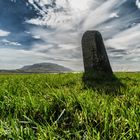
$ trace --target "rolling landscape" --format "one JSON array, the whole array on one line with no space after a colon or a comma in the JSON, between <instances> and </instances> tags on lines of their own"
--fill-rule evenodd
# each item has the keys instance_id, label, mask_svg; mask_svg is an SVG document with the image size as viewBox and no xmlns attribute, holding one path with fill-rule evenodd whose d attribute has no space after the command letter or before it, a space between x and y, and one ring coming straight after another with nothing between
<instances>
[{"instance_id":1,"label":"rolling landscape","mask_svg":"<svg viewBox=\"0 0 140 140\"><path fill-rule=\"evenodd\" d=\"M4 74L8 73L10 74L14 73L16 74L20 73L18 74L23 73L23 74L26 73L24 74L31 73L61 73L73 71L71 69L61 66L57 64L51 63L36 63L38 64L28 65L23 67L19 69L13 70L0 70L0 73Z\"/></svg>"}]
</instances>

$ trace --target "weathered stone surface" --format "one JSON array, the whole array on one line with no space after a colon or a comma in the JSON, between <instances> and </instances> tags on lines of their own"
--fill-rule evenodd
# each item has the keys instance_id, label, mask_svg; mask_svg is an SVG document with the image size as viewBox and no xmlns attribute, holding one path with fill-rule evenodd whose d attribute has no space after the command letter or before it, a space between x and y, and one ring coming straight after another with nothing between
<instances>
[{"instance_id":1,"label":"weathered stone surface","mask_svg":"<svg viewBox=\"0 0 140 140\"><path fill-rule=\"evenodd\" d=\"M85 72L93 72L98 73L98 72L102 73L111 74L113 73L110 64L107 54L104 44L101 34L97 31L88 31L86 32L85 32L82 38L82 44L83 56Z\"/></svg>"}]
</instances>

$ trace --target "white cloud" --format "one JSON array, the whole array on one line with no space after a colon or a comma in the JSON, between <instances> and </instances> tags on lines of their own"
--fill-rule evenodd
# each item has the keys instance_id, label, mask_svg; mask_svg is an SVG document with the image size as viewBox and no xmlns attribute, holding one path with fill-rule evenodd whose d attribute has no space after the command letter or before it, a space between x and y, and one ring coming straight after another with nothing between
<instances>
[{"instance_id":1,"label":"white cloud","mask_svg":"<svg viewBox=\"0 0 140 140\"><path fill-rule=\"evenodd\" d=\"M21 46L21 44L17 42L10 41L6 39L2 39L0 42L0 44L4 45L5 46Z\"/></svg>"},{"instance_id":2,"label":"white cloud","mask_svg":"<svg viewBox=\"0 0 140 140\"><path fill-rule=\"evenodd\" d=\"M0 48L0 57L1 55L0 64L0 69L16 69L21 67L25 65L37 63L44 61L42 60L46 61L46 59L49 59L46 55L42 53L36 52L29 50L31 51L13 49L9 48Z\"/></svg>"},{"instance_id":3,"label":"white cloud","mask_svg":"<svg viewBox=\"0 0 140 140\"><path fill-rule=\"evenodd\" d=\"M89 11L85 20L83 28L86 30L88 29L92 29L96 26L102 23L108 19L110 18L110 13L112 10L115 4L116 5L118 4L120 0L110 0L106 1L97 8L94 10L94 9Z\"/></svg>"},{"instance_id":4,"label":"white cloud","mask_svg":"<svg viewBox=\"0 0 140 140\"><path fill-rule=\"evenodd\" d=\"M23 67L23 66L32 64L37 63L47 62L56 63L60 65L67 66L65 67L73 68L73 70L78 70L83 68L82 61L81 59L69 59L71 58L64 59L67 57L63 55L62 57L61 52L62 51L57 52L57 53L55 57L56 58L52 58L51 54L46 55L45 53L40 52L34 48L33 50L27 50L29 51L21 50L6 48L0 48L0 54L1 58L0 61L0 69L17 69ZM48 47L44 46L44 49ZM43 47L42 45L41 49L41 51ZM54 51L53 53L55 53ZM65 55L67 55L66 53Z\"/></svg>"},{"instance_id":5,"label":"white cloud","mask_svg":"<svg viewBox=\"0 0 140 140\"><path fill-rule=\"evenodd\" d=\"M140 48L140 38L139 40L140 34L140 24L137 25L126 30L122 32L121 32L118 34L112 37L112 39L108 39L106 42L106 44L117 49L122 49L131 50L131 51L139 46Z\"/></svg>"},{"instance_id":6,"label":"white cloud","mask_svg":"<svg viewBox=\"0 0 140 140\"><path fill-rule=\"evenodd\" d=\"M38 35L34 36L31 36L36 39L41 39L39 35L37 36Z\"/></svg>"},{"instance_id":7,"label":"white cloud","mask_svg":"<svg viewBox=\"0 0 140 140\"><path fill-rule=\"evenodd\" d=\"M139 25L133 25L131 29L127 29L124 31L120 32L120 30L125 28L125 26L130 24L131 19L130 16L126 15L122 17L118 14L118 11L113 9L119 9L119 6L127 0L105 0L107 1L101 0L81 0L79 4L78 0L56 0L56 5L57 3L56 9L61 7L64 9L56 12L54 9L48 9L48 14L43 17L44 18L32 19L26 22L39 25L44 25L49 27L53 30L36 29L32 29L30 32L35 36L40 35L40 38L44 40L48 45L44 47L44 45L38 45L33 48L34 49L36 48L37 51L45 50L43 53L49 54L50 57L60 59L65 62L69 63L71 50L74 50L73 53L77 53L76 49L79 48L79 58L73 57L73 60L78 64L81 59L81 65L83 68L82 61L82 53L80 48L81 46L81 39L83 32L89 29L95 30L99 30L103 33L104 37L110 37L106 41L106 45L116 50L116 53L110 54L108 55L114 57L122 57L123 65L127 67L128 63L126 60L129 59L129 61L134 60L139 60L138 53L136 57L134 54L138 48L138 44L140 44L139 38L140 32ZM115 18L117 20L111 22L105 26L103 23L111 19ZM126 51L126 55L119 54L118 49L123 49ZM117 63L120 63L120 58L115 62L118 67ZM113 67L115 63L111 60ZM81 67L78 68L81 69Z\"/></svg>"},{"instance_id":8,"label":"white cloud","mask_svg":"<svg viewBox=\"0 0 140 140\"><path fill-rule=\"evenodd\" d=\"M15 51L15 55L10 55L13 61L8 60L12 63L14 60L16 64L20 64L19 61L22 61L22 63L26 64L39 62L47 60L47 61L57 63L80 70L83 69L82 58L81 43L81 39L83 32L89 29L94 30L98 30L102 33L104 38L106 38L106 42L107 47L113 48L115 52L108 53L111 59L111 63L114 69L122 69L122 67L130 70L132 65L134 69L134 64L137 64L140 59L139 52L140 48L139 44L140 44L139 38L140 34L140 25L132 24L132 22L135 17L135 13L125 13L125 9L120 9L124 11L124 14L119 13L120 7L125 2L128 0L79 0L56 0L56 7L46 9L44 5L46 4L50 4L53 2L50 0L27 0L38 10L39 10L43 17L28 20L25 22L32 24L39 25L39 27L30 29L29 33L34 38L43 40L45 44L34 44L31 50L27 51L19 50ZM125 55L118 51L116 51L120 49L125 50ZM136 5L140 8L139 0L137 0ZM38 3L41 8L35 5L34 1L38 2ZM45 26L49 28L41 28ZM20 59L16 60L17 56ZM8 50L12 52L14 50ZM121 61L122 65L119 65ZM139 67L137 66L138 69L140 69Z\"/></svg>"},{"instance_id":9,"label":"white cloud","mask_svg":"<svg viewBox=\"0 0 140 140\"><path fill-rule=\"evenodd\" d=\"M112 61L113 67L116 70L124 70L131 71L140 70L140 64L139 66L140 56L140 42L139 38L140 34L140 24L137 25L132 27L119 33L106 41L106 46L113 48L116 52L109 54L113 57L118 56L122 58L120 59L115 59ZM119 50L125 51L125 54L121 53L121 51L116 51Z\"/></svg>"},{"instance_id":10,"label":"white cloud","mask_svg":"<svg viewBox=\"0 0 140 140\"><path fill-rule=\"evenodd\" d=\"M92 1L88 0L84 1L86 0L80 0L80 3L79 0L70 0L69 3L70 1L70 5L72 9L77 10L85 10L89 8L89 3Z\"/></svg>"},{"instance_id":11,"label":"white cloud","mask_svg":"<svg viewBox=\"0 0 140 140\"><path fill-rule=\"evenodd\" d=\"M0 37L1 37L7 36L11 33L0 29Z\"/></svg>"},{"instance_id":12,"label":"white cloud","mask_svg":"<svg viewBox=\"0 0 140 140\"><path fill-rule=\"evenodd\" d=\"M112 13L112 15L111 13L109 17L112 18L118 18L120 16L116 13Z\"/></svg>"},{"instance_id":13,"label":"white cloud","mask_svg":"<svg viewBox=\"0 0 140 140\"><path fill-rule=\"evenodd\" d=\"M140 1L138 0L136 0L136 5L140 10Z\"/></svg>"}]
</instances>

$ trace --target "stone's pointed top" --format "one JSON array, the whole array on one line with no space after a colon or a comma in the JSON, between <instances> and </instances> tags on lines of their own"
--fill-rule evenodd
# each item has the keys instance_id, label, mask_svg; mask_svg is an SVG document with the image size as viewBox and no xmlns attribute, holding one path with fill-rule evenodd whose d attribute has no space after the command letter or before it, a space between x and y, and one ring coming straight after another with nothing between
<instances>
[{"instance_id":1,"label":"stone's pointed top","mask_svg":"<svg viewBox=\"0 0 140 140\"><path fill-rule=\"evenodd\" d=\"M113 73L110 64L107 54L102 37L101 33L100 32L95 30L96 31L92 30L94 31L87 31L83 34L82 41L82 46L83 54L84 64L85 72L91 72L91 71L95 73L104 73L111 74Z\"/></svg>"}]
</instances>

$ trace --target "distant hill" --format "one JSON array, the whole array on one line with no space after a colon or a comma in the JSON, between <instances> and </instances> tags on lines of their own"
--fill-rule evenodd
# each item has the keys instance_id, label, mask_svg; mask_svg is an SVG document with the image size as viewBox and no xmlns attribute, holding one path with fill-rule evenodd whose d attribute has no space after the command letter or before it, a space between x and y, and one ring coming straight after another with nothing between
<instances>
[{"instance_id":1,"label":"distant hill","mask_svg":"<svg viewBox=\"0 0 140 140\"><path fill-rule=\"evenodd\" d=\"M54 73L63 72L67 72L72 71L72 70L63 66L57 64L51 63L36 63L38 64L29 65L25 66L18 70L22 70L27 72L31 72L44 73Z\"/></svg>"},{"instance_id":2,"label":"distant hill","mask_svg":"<svg viewBox=\"0 0 140 140\"><path fill-rule=\"evenodd\" d=\"M0 70L0 73L59 73L68 72L72 71L72 70L63 66L57 64L51 63L36 63L38 64L28 65L23 67L19 69L13 70Z\"/></svg>"}]
</instances>

